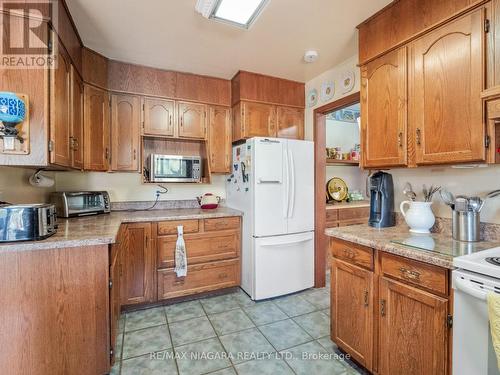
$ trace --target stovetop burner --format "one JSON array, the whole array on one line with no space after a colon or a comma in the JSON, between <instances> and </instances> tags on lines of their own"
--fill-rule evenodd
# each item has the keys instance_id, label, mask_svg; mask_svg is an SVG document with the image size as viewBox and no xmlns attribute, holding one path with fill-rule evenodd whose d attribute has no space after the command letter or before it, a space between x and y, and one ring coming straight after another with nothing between
<instances>
[{"instance_id":1,"label":"stovetop burner","mask_svg":"<svg viewBox=\"0 0 500 375\"><path fill-rule=\"evenodd\" d=\"M494 265L496 266L500 266L500 257L487 257L485 260L489 263Z\"/></svg>"}]
</instances>

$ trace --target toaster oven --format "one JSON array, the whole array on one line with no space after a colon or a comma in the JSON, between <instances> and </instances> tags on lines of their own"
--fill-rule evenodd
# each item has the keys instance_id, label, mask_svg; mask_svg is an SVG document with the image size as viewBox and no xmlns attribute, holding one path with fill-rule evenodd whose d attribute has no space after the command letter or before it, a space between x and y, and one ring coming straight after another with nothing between
<instances>
[{"instance_id":1,"label":"toaster oven","mask_svg":"<svg viewBox=\"0 0 500 375\"><path fill-rule=\"evenodd\" d=\"M109 195L106 191L83 191L81 192L58 192L52 193L50 199L52 204L54 204L56 208L57 216L64 218L110 213L111 209Z\"/></svg>"}]
</instances>

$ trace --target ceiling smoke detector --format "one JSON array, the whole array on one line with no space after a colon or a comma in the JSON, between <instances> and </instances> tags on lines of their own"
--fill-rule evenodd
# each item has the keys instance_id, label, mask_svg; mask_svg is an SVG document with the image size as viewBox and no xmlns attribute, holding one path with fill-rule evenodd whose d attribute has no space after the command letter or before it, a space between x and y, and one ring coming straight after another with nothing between
<instances>
[{"instance_id":1,"label":"ceiling smoke detector","mask_svg":"<svg viewBox=\"0 0 500 375\"><path fill-rule=\"evenodd\" d=\"M306 51L304 55L304 61L307 63L311 63L316 62L319 56L318 52L315 50L308 50L310 51Z\"/></svg>"}]
</instances>

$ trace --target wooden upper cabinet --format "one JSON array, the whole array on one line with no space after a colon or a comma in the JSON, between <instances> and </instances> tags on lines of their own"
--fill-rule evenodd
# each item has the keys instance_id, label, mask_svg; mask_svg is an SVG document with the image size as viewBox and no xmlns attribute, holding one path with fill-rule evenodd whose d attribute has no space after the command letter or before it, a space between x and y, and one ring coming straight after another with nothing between
<instances>
[{"instance_id":1,"label":"wooden upper cabinet","mask_svg":"<svg viewBox=\"0 0 500 375\"><path fill-rule=\"evenodd\" d=\"M380 296L379 307L380 323L379 336L379 375L403 374L426 375L441 375L447 373L447 351L448 347L447 310L448 300L403 284L381 277L379 292Z\"/></svg>"},{"instance_id":2,"label":"wooden upper cabinet","mask_svg":"<svg viewBox=\"0 0 500 375\"><path fill-rule=\"evenodd\" d=\"M141 101L140 97L131 95L112 95L111 100L111 137L112 141L111 164L112 171L138 171L139 167L139 146L141 113Z\"/></svg>"},{"instance_id":3,"label":"wooden upper cabinet","mask_svg":"<svg viewBox=\"0 0 500 375\"><path fill-rule=\"evenodd\" d=\"M226 107L211 106L209 109L209 141L210 163L210 169L212 173L231 173L231 168L232 145L231 140L231 110Z\"/></svg>"},{"instance_id":4,"label":"wooden upper cabinet","mask_svg":"<svg viewBox=\"0 0 500 375\"><path fill-rule=\"evenodd\" d=\"M262 137L276 137L276 132L275 120L276 114L276 107L268 104L251 102L242 102L242 134L243 138Z\"/></svg>"},{"instance_id":5,"label":"wooden upper cabinet","mask_svg":"<svg viewBox=\"0 0 500 375\"><path fill-rule=\"evenodd\" d=\"M154 259L152 242L152 234L151 223L135 223L133 224L127 224L123 236L123 245L121 251L121 264L122 276L120 282L120 296L122 305L128 305L150 302L154 301Z\"/></svg>"},{"instance_id":6,"label":"wooden upper cabinet","mask_svg":"<svg viewBox=\"0 0 500 375\"><path fill-rule=\"evenodd\" d=\"M174 128L176 122L175 109L175 102L171 100L167 100L152 98L144 98L144 120L143 135L151 135L168 136L172 137L175 135Z\"/></svg>"},{"instance_id":7,"label":"wooden upper cabinet","mask_svg":"<svg viewBox=\"0 0 500 375\"><path fill-rule=\"evenodd\" d=\"M417 165L485 161L485 127L483 116L481 94L484 83L485 68L483 64L485 56L485 39L484 22L486 9L482 7L428 34L412 43L411 47L410 76L410 121L415 147Z\"/></svg>"},{"instance_id":8,"label":"wooden upper cabinet","mask_svg":"<svg viewBox=\"0 0 500 375\"><path fill-rule=\"evenodd\" d=\"M304 139L304 110L300 108L278 106L276 111L277 119L277 138L300 139L298 140Z\"/></svg>"},{"instance_id":9,"label":"wooden upper cabinet","mask_svg":"<svg viewBox=\"0 0 500 375\"><path fill-rule=\"evenodd\" d=\"M403 47L379 58L362 67L361 102L361 128L363 167L386 167L405 166L407 162L407 47Z\"/></svg>"},{"instance_id":10,"label":"wooden upper cabinet","mask_svg":"<svg viewBox=\"0 0 500 375\"><path fill-rule=\"evenodd\" d=\"M336 259L332 260L331 298L331 338L343 349L352 355L358 362L369 370L372 370L373 354L373 272L361 268ZM402 373L396 371L391 374Z\"/></svg>"},{"instance_id":11,"label":"wooden upper cabinet","mask_svg":"<svg viewBox=\"0 0 500 375\"><path fill-rule=\"evenodd\" d=\"M109 126L109 117L110 101L108 92L85 84L84 93L84 163L84 169L95 171L107 171L109 167L110 148L109 143L109 135L110 131Z\"/></svg>"},{"instance_id":12,"label":"wooden upper cabinet","mask_svg":"<svg viewBox=\"0 0 500 375\"><path fill-rule=\"evenodd\" d=\"M51 71L51 80L50 135L51 145L50 158L50 162L60 166L67 167L71 166L72 157L70 147L71 117L71 65L69 57L61 44L58 49L57 62L58 62L57 69Z\"/></svg>"},{"instance_id":13,"label":"wooden upper cabinet","mask_svg":"<svg viewBox=\"0 0 500 375\"><path fill-rule=\"evenodd\" d=\"M84 165L84 146L83 148L84 139L84 85L82 80L76 71L74 67L72 67L71 75L71 90L72 94L71 99L71 130L70 145L72 153L72 167L78 169L83 169Z\"/></svg>"},{"instance_id":14,"label":"wooden upper cabinet","mask_svg":"<svg viewBox=\"0 0 500 375\"><path fill-rule=\"evenodd\" d=\"M178 136L182 138L202 139L206 139L207 133L207 122L206 105L197 103L185 102L177 102L178 110Z\"/></svg>"}]
</instances>

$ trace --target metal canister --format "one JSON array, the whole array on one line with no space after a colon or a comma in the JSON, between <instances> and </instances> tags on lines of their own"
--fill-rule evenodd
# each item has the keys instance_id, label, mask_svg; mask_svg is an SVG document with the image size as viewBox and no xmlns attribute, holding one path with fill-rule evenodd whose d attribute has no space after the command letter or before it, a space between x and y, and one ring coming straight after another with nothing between
<instances>
[{"instance_id":1,"label":"metal canister","mask_svg":"<svg viewBox=\"0 0 500 375\"><path fill-rule=\"evenodd\" d=\"M452 235L455 240L469 242L476 242L480 241L480 212L472 211L468 210L464 211L453 210L452 215Z\"/></svg>"}]
</instances>

